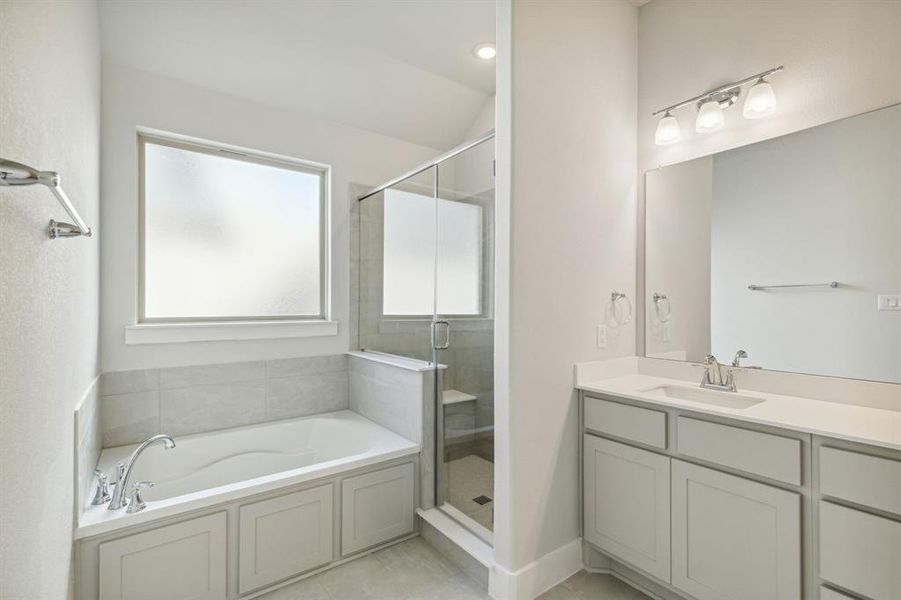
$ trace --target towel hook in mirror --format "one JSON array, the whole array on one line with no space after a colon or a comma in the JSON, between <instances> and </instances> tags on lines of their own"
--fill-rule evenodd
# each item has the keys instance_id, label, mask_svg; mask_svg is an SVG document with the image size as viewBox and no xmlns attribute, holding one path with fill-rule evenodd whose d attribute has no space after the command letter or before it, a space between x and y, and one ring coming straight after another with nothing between
<instances>
[{"instance_id":1,"label":"towel hook in mirror","mask_svg":"<svg viewBox=\"0 0 901 600\"><path fill-rule=\"evenodd\" d=\"M667 323L669 320L672 313L671 303L666 294L655 292L652 296L654 307L654 309L659 323ZM665 309L662 313L662 305L665 305Z\"/></svg>"}]
</instances>

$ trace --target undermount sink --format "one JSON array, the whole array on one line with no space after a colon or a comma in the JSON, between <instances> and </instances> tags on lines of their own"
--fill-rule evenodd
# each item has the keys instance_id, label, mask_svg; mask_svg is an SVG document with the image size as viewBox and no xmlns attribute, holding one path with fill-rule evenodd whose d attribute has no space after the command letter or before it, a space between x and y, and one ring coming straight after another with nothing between
<instances>
[{"instance_id":1,"label":"undermount sink","mask_svg":"<svg viewBox=\"0 0 901 600\"><path fill-rule=\"evenodd\" d=\"M642 391L648 394L687 401L734 409L745 409L764 402L764 399L740 394L733 392L723 392L704 389L672 385L661 385Z\"/></svg>"}]
</instances>

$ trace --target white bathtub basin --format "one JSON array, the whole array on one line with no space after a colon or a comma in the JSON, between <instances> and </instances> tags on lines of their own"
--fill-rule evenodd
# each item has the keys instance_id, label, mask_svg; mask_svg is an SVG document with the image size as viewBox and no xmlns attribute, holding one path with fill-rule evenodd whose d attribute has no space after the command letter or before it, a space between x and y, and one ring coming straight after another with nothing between
<instances>
[{"instance_id":1,"label":"white bathtub basin","mask_svg":"<svg viewBox=\"0 0 901 600\"><path fill-rule=\"evenodd\" d=\"M175 436L176 447L168 450L155 444L144 451L130 477L130 482L151 481L156 485L142 494L148 506L143 511L129 515L123 510L109 511L105 505L84 507L76 537L81 537L250 495L327 476L383 461L418 453L420 446L351 411L331 413L187 436ZM127 459L136 445L104 449L98 462L98 468L109 474L115 473L115 464Z\"/></svg>"}]
</instances>

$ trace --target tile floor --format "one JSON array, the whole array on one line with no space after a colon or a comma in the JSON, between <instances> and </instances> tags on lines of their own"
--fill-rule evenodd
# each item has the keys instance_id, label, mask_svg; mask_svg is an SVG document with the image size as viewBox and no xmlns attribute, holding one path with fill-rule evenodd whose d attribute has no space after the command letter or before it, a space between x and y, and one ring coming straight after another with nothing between
<instances>
[{"instance_id":1,"label":"tile floor","mask_svg":"<svg viewBox=\"0 0 901 600\"><path fill-rule=\"evenodd\" d=\"M444 471L447 494L447 501L453 506L489 530L493 529L493 500L481 505L473 500L479 496L493 497L494 491L494 467L493 463L473 454L446 462Z\"/></svg>"},{"instance_id":2,"label":"tile floor","mask_svg":"<svg viewBox=\"0 0 901 600\"><path fill-rule=\"evenodd\" d=\"M491 600L476 582L439 554L420 538L416 537L262 596L257 600ZM541 596L541 600L650 600L610 576L593 575L581 572Z\"/></svg>"}]
</instances>

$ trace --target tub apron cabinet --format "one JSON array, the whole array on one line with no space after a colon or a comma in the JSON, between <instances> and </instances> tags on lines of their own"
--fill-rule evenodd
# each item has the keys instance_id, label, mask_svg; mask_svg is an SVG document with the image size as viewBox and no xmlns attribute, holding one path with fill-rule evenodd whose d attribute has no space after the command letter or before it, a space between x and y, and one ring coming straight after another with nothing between
<instances>
[{"instance_id":1,"label":"tub apron cabinet","mask_svg":"<svg viewBox=\"0 0 901 600\"><path fill-rule=\"evenodd\" d=\"M901 452L763 426L673 407L584 392L580 392L582 443L583 537L586 544L586 562L591 566L616 572L666 600L838 600L843 599L901 600Z\"/></svg>"},{"instance_id":2,"label":"tub apron cabinet","mask_svg":"<svg viewBox=\"0 0 901 600\"><path fill-rule=\"evenodd\" d=\"M297 578L413 533L418 464L418 456L408 456L306 483L222 503L169 518L158 519L77 541L78 600L230 600L259 593L275 585Z\"/></svg>"}]
</instances>

